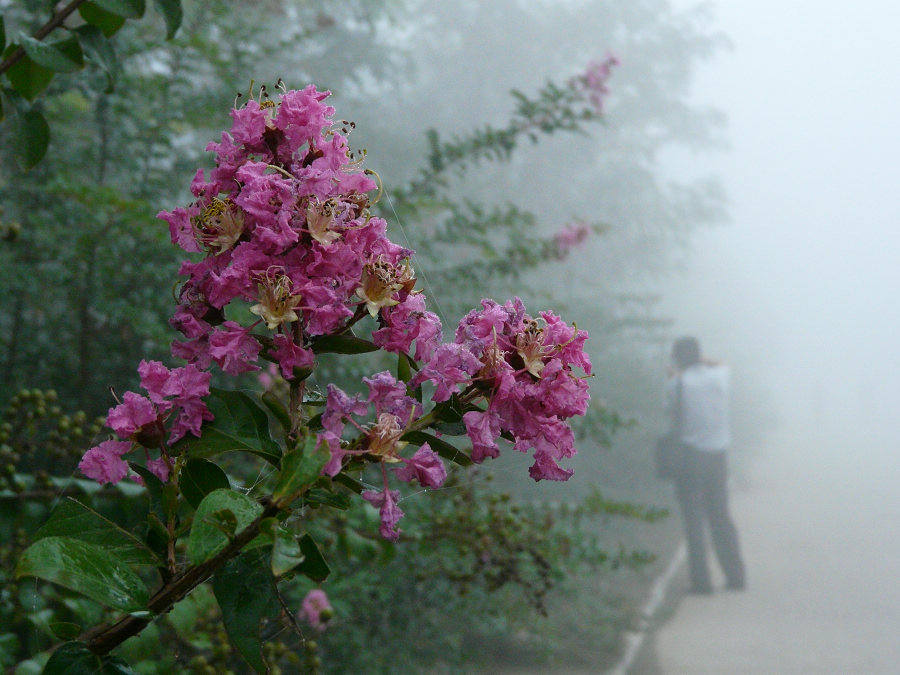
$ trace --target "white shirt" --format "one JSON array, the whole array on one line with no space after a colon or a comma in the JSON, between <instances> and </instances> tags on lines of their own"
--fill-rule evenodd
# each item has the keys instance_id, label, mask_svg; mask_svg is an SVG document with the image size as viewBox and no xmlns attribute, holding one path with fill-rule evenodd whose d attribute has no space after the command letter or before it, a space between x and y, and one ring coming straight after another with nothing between
<instances>
[{"instance_id":1,"label":"white shirt","mask_svg":"<svg viewBox=\"0 0 900 675\"><path fill-rule=\"evenodd\" d=\"M701 363L690 367L682 373L681 440L692 447L707 451L724 451L731 445L729 406L730 371L726 366L714 366ZM674 412L678 382L679 377L671 377L667 383L666 392L666 409L670 414Z\"/></svg>"}]
</instances>

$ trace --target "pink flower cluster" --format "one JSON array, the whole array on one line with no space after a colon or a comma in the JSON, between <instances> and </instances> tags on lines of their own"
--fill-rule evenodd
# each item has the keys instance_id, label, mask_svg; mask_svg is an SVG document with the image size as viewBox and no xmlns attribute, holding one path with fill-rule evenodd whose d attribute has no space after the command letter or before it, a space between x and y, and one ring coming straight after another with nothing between
<instances>
[{"instance_id":1,"label":"pink flower cluster","mask_svg":"<svg viewBox=\"0 0 900 675\"><path fill-rule=\"evenodd\" d=\"M250 311L276 336L265 347L265 355L277 362L285 379L293 379L295 370L313 367L313 355L305 341L309 337L334 333L344 328L362 302L373 317L384 306L396 304L399 289L411 290L414 280L407 262L412 252L387 240L385 220L370 215L368 193L377 185L351 158L346 138L332 127L333 108L322 103L329 93L310 88L282 93L279 104L253 101L233 112L232 130L206 149L216 152L216 167L207 179L200 169L190 187L197 200L190 206L159 214L169 224L172 240L188 252L207 252L201 262L184 261L180 272L188 278L180 289L180 303L171 322L187 339L173 345L173 353L205 369L213 362L230 375L255 370L264 344L249 328L224 319L224 308L234 300L251 303Z\"/></svg>"},{"instance_id":2,"label":"pink flower cluster","mask_svg":"<svg viewBox=\"0 0 900 675\"><path fill-rule=\"evenodd\" d=\"M591 363L583 348L588 333L569 326L551 312L542 312L538 320L527 315L520 299L501 305L491 300L482 300L482 310L473 310L461 321L456 333L456 343L477 359L476 386L483 391L487 402L487 409L466 412L463 417L473 448L472 459L477 462L499 455L498 439L502 431L508 431L514 439L514 449L524 452L534 448L534 462L528 472L533 479L567 480L574 471L560 467L559 460L576 455L572 431L566 421L572 416L585 414L590 397L587 382L572 371L573 366L591 375Z\"/></svg>"},{"instance_id":3,"label":"pink flower cluster","mask_svg":"<svg viewBox=\"0 0 900 675\"><path fill-rule=\"evenodd\" d=\"M172 466L166 450L166 443L173 443L189 432L199 437L203 420L211 420L212 416L203 399L209 393L210 373L201 371L193 364L171 370L156 361L142 361L138 368L142 386L147 392L147 396L126 391L122 401L108 411L107 424L121 440L108 440L87 451L79 464L79 469L87 476L101 483L116 483L128 476L129 468L122 456L139 446L149 449L160 449L160 456L156 458L147 457L146 468L163 481L167 480Z\"/></svg>"},{"instance_id":4,"label":"pink flower cluster","mask_svg":"<svg viewBox=\"0 0 900 675\"><path fill-rule=\"evenodd\" d=\"M608 52L604 59L591 61L584 72L575 81L587 95L597 114L603 113L605 99L609 92L607 84L612 72L612 68L620 64L618 57Z\"/></svg>"},{"instance_id":5,"label":"pink flower cluster","mask_svg":"<svg viewBox=\"0 0 900 675\"><path fill-rule=\"evenodd\" d=\"M380 510L382 524L379 531L386 539L395 540L400 536L396 526L403 514L397 505L399 492L389 488L387 466L395 467L393 475L406 484L415 480L424 487L437 488L444 484L447 472L442 460L430 447L428 443L424 443L409 457L402 456L401 452L408 444L401 438L422 415L422 405L408 395L406 385L385 371L363 380L369 389L369 397L349 396L335 385L329 385L325 410L322 416L323 431L319 436L320 442L324 441L331 450L331 461L324 467L324 474L334 476L342 469L345 458L360 455L381 463L384 491L369 490L362 493L362 497ZM358 433L356 446L344 447L342 437L347 423ZM363 417L374 417L376 421L367 427L362 424Z\"/></svg>"},{"instance_id":6,"label":"pink flower cluster","mask_svg":"<svg viewBox=\"0 0 900 675\"><path fill-rule=\"evenodd\" d=\"M329 93L310 88L282 93L278 102L252 100L232 113L232 129L207 148L216 153L216 167L208 174L198 170L191 185L194 203L159 215L168 223L172 241L195 257L179 267L184 279L171 323L183 336L171 348L188 365L171 370L157 362L142 362L138 370L147 396L128 391L106 420L119 439L106 441L86 453L79 468L99 482L117 482L129 473L123 456L138 446L160 451L158 457L147 456L147 468L166 481L173 467L167 446L189 433L199 437L203 423L213 418L202 398L209 394L210 367L233 375L260 370L260 360L274 363L285 380L303 379L315 365L312 343L318 336L342 334L367 314L378 321L371 341L386 351L409 356L417 374L406 384L385 371L364 379L369 394L351 396L329 385L318 441L332 454L322 473L333 477L353 460L379 463L384 484L361 495L381 512L381 535L392 540L399 538L400 494L388 479L440 488L448 474L442 460L426 442L411 451L403 437L437 422L437 413L423 411L421 388L427 384L434 405L457 397L476 463L499 454L498 439L504 433L519 451L534 450L533 479L567 480L573 473L558 463L576 453L567 419L585 412L589 398L587 384L574 368L590 376L591 364L583 349L587 335L548 312L532 319L518 299L502 305L487 299L460 322L453 342L444 342L440 318L428 311L409 261L412 252L388 240L385 221L370 214L368 193L378 187L350 153L346 138L332 122L333 109L323 103ZM248 314L255 317L244 326L234 319ZM560 246L582 237L576 230Z\"/></svg>"}]
</instances>

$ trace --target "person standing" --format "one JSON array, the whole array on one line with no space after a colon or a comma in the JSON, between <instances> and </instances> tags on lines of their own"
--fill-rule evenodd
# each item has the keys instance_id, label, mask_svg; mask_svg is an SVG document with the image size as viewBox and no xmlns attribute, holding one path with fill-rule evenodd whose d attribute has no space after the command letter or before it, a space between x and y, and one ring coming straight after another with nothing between
<instances>
[{"instance_id":1,"label":"person standing","mask_svg":"<svg viewBox=\"0 0 900 675\"><path fill-rule=\"evenodd\" d=\"M707 562L706 541L707 525L716 556L726 579L726 589L743 590L746 586L744 565L741 557L737 531L729 512L727 486L727 450L731 443L729 412L730 373L726 366L702 358L699 341L694 337L687 336L675 341L672 352L673 369L666 388L666 407L680 433L680 439L686 447L683 464L675 477L675 489L686 535L691 586L689 590L694 593L709 594L713 591Z\"/></svg>"}]
</instances>

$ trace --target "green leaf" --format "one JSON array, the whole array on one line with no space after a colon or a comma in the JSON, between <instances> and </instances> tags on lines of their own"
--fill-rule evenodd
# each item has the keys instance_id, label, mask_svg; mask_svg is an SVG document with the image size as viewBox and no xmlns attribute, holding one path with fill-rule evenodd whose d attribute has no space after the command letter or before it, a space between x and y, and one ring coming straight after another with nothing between
<instances>
[{"instance_id":1,"label":"green leaf","mask_svg":"<svg viewBox=\"0 0 900 675\"><path fill-rule=\"evenodd\" d=\"M235 524L234 535L239 534L263 512L263 507L247 495L230 489L221 488L209 493L202 501L197 508L188 542L187 552L190 560L195 565L206 561L224 549L229 544L229 538L223 530L221 517L215 517L218 512L225 511L233 515Z\"/></svg>"},{"instance_id":2,"label":"green leaf","mask_svg":"<svg viewBox=\"0 0 900 675\"><path fill-rule=\"evenodd\" d=\"M16 577L32 576L52 582L82 594L106 606L128 612L143 610L148 602L149 594L141 579L125 564L100 547L74 538L53 536L40 539L25 550L16 568Z\"/></svg>"},{"instance_id":3,"label":"green leaf","mask_svg":"<svg viewBox=\"0 0 900 675\"><path fill-rule=\"evenodd\" d=\"M164 485L159 478L145 467L133 462L129 462L129 467L143 479L145 488L150 498L150 506L152 510L158 510L160 514L163 514L163 503L164 499L163 492Z\"/></svg>"},{"instance_id":4,"label":"green leaf","mask_svg":"<svg viewBox=\"0 0 900 675\"><path fill-rule=\"evenodd\" d=\"M79 14L87 23L101 31L103 36L109 38L119 30L125 22L125 18L101 8L93 2L87 2L78 7Z\"/></svg>"},{"instance_id":5,"label":"green leaf","mask_svg":"<svg viewBox=\"0 0 900 675\"><path fill-rule=\"evenodd\" d=\"M280 577L289 572L305 560L296 536L283 528L277 527L273 533L273 541L271 561L271 572L276 577Z\"/></svg>"},{"instance_id":6,"label":"green leaf","mask_svg":"<svg viewBox=\"0 0 900 675\"><path fill-rule=\"evenodd\" d=\"M309 534L304 534L299 541L300 549L304 559L297 568L307 577L319 583L324 582L330 574L330 569L320 551L316 543Z\"/></svg>"},{"instance_id":7,"label":"green leaf","mask_svg":"<svg viewBox=\"0 0 900 675\"><path fill-rule=\"evenodd\" d=\"M139 675L120 658L107 656L99 656L90 651L85 643L72 641L65 643L57 648L50 657L42 671L42 675Z\"/></svg>"},{"instance_id":8,"label":"green leaf","mask_svg":"<svg viewBox=\"0 0 900 675\"><path fill-rule=\"evenodd\" d=\"M14 90L26 99L32 101L47 88L54 75L52 71L36 63L26 54L7 71L7 76ZM7 50L7 54L19 46L12 43Z\"/></svg>"},{"instance_id":9,"label":"green leaf","mask_svg":"<svg viewBox=\"0 0 900 675\"><path fill-rule=\"evenodd\" d=\"M33 542L48 537L70 537L96 546L103 549L118 561L127 565L156 565L161 562L140 540L108 519L72 498L67 498L52 512L49 519L33 536Z\"/></svg>"},{"instance_id":10,"label":"green leaf","mask_svg":"<svg viewBox=\"0 0 900 675\"><path fill-rule=\"evenodd\" d=\"M412 376L412 372L413 360L406 354L402 352L398 354L397 379L405 383L408 383Z\"/></svg>"},{"instance_id":11,"label":"green leaf","mask_svg":"<svg viewBox=\"0 0 900 675\"><path fill-rule=\"evenodd\" d=\"M81 633L81 626L71 622L51 622L49 626L55 637L56 637L62 640L75 640Z\"/></svg>"},{"instance_id":12,"label":"green leaf","mask_svg":"<svg viewBox=\"0 0 900 675\"><path fill-rule=\"evenodd\" d=\"M317 436L308 436L303 448L290 451L282 459L282 465L281 474L272 495L275 502L280 505L285 505L291 502L306 488L318 479L323 468L330 458L330 453L326 442L317 450Z\"/></svg>"},{"instance_id":13,"label":"green leaf","mask_svg":"<svg viewBox=\"0 0 900 675\"><path fill-rule=\"evenodd\" d=\"M473 463L470 457L460 450L451 444L423 431L412 431L403 435L401 439L417 445L421 445L427 442L431 448L440 456L461 466L471 466Z\"/></svg>"},{"instance_id":14,"label":"green leaf","mask_svg":"<svg viewBox=\"0 0 900 675\"><path fill-rule=\"evenodd\" d=\"M13 153L18 164L24 171L28 171L41 161L45 155L49 145L50 135L50 128L42 113L36 109L32 108L21 114L13 115Z\"/></svg>"},{"instance_id":15,"label":"green leaf","mask_svg":"<svg viewBox=\"0 0 900 675\"><path fill-rule=\"evenodd\" d=\"M226 562L216 573L213 582L213 591L222 613L222 619L231 642L251 667L258 673L264 673L267 669L261 653L262 642L260 635L261 623L263 619L276 620L280 610L273 578L263 549L254 549Z\"/></svg>"},{"instance_id":16,"label":"green leaf","mask_svg":"<svg viewBox=\"0 0 900 675\"><path fill-rule=\"evenodd\" d=\"M444 434L457 436L466 434L466 429L463 419L463 415L464 411L460 402L458 394L453 394L450 399L435 406L434 411L438 421L434 426L434 428Z\"/></svg>"},{"instance_id":17,"label":"green leaf","mask_svg":"<svg viewBox=\"0 0 900 675\"><path fill-rule=\"evenodd\" d=\"M79 26L75 31L80 37L82 46L88 61L100 68L107 76L107 87L105 93L111 93L121 70L113 45L107 38L101 28L91 25Z\"/></svg>"},{"instance_id":18,"label":"green leaf","mask_svg":"<svg viewBox=\"0 0 900 675\"><path fill-rule=\"evenodd\" d=\"M311 350L317 354L327 353L350 354L358 354L376 351L380 348L370 341L353 335L333 335L319 337L313 340L310 346Z\"/></svg>"},{"instance_id":19,"label":"green leaf","mask_svg":"<svg viewBox=\"0 0 900 675\"><path fill-rule=\"evenodd\" d=\"M316 488L312 488L304 494L304 499L307 503L317 505L323 505L342 510L346 510L350 508L351 504L349 497L344 494L338 494L326 489Z\"/></svg>"},{"instance_id":20,"label":"green leaf","mask_svg":"<svg viewBox=\"0 0 900 675\"><path fill-rule=\"evenodd\" d=\"M267 390L261 396L262 401L280 424L285 432L290 432L292 423L289 412L278 396L271 391Z\"/></svg>"},{"instance_id":21,"label":"green leaf","mask_svg":"<svg viewBox=\"0 0 900 675\"><path fill-rule=\"evenodd\" d=\"M218 465L203 459L191 458L183 466L179 475L179 488L186 499L196 510L206 495L219 488L230 488L230 483L228 477Z\"/></svg>"},{"instance_id":22,"label":"green leaf","mask_svg":"<svg viewBox=\"0 0 900 675\"><path fill-rule=\"evenodd\" d=\"M188 453L192 457L202 458L229 451L242 451L257 455L276 466L280 463L282 451L279 445L271 437L269 430L269 420L264 410L254 402L252 398L243 392L213 389L207 401L208 407L215 417L213 421L202 424L202 437L186 436L175 445L176 450Z\"/></svg>"},{"instance_id":23,"label":"green leaf","mask_svg":"<svg viewBox=\"0 0 900 675\"><path fill-rule=\"evenodd\" d=\"M154 0L154 4L163 17L167 28L167 34L166 39L169 40L173 38L181 25L183 17L183 12L181 0Z\"/></svg>"},{"instance_id":24,"label":"green leaf","mask_svg":"<svg viewBox=\"0 0 900 675\"><path fill-rule=\"evenodd\" d=\"M141 18L145 12L146 7L145 0L93 0L94 4L107 11L122 17L134 19Z\"/></svg>"},{"instance_id":25,"label":"green leaf","mask_svg":"<svg viewBox=\"0 0 900 675\"><path fill-rule=\"evenodd\" d=\"M73 36L64 40L51 43L37 40L22 33L19 38L26 53L34 62L55 73L59 72L64 73L76 72L84 67L84 60L82 50L77 37Z\"/></svg>"},{"instance_id":26,"label":"green leaf","mask_svg":"<svg viewBox=\"0 0 900 675\"><path fill-rule=\"evenodd\" d=\"M6 41L5 24L3 16L0 16L0 54L4 51L6 47Z\"/></svg>"},{"instance_id":27,"label":"green leaf","mask_svg":"<svg viewBox=\"0 0 900 675\"><path fill-rule=\"evenodd\" d=\"M366 486L343 472L338 474L334 478L334 482L343 485L359 495L366 490Z\"/></svg>"}]
</instances>

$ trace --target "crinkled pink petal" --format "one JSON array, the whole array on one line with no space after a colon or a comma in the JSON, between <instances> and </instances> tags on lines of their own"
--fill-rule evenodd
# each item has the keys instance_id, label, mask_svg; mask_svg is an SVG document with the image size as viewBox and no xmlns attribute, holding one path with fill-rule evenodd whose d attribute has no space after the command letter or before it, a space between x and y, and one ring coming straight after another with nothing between
<instances>
[{"instance_id":1,"label":"crinkled pink petal","mask_svg":"<svg viewBox=\"0 0 900 675\"><path fill-rule=\"evenodd\" d=\"M397 524L404 514L397 505L399 498L399 492L392 490L386 490L379 492L371 491L365 491L360 495L364 499L380 510L381 524L379 531L384 538L394 542L399 539L400 531L395 528Z\"/></svg>"},{"instance_id":2,"label":"crinkled pink petal","mask_svg":"<svg viewBox=\"0 0 900 675\"><path fill-rule=\"evenodd\" d=\"M500 417L491 409L485 412L471 411L464 414L463 418L466 428L467 435L472 443L472 460L476 463L482 463L486 457L498 457L500 453L496 440L500 437L501 429Z\"/></svg>"},{"instance_id":3,"label":"crinkled pink petal","mask_svg":"<svg viewBox=\"0 0 900 675\"><path fill-rule=\"evenodd\" d=\"M428 443L424 443L409 460L404 460L404 465L398 469L395 473L398 478L406 482L416 479L423 487L438 488L443 484L447 475L446 467L440 457L430 447Z\"/></svg>"},{"instance_id":4,"label":"crinkled pink petal","mask_svg":"<svg viewBox=\"0 0 900 675\"><path fill-rule=\"evenodd\" d=\"M128 442L109 440L101 443L97 446L88 450L83 456L78 465L79 470L86 476L102 484L107 483L117 483L128 475L129 469L128 464L120 457L131 450L132 445Z\"/></svg>"},{"instance_id":5,"label":"crinkled pink petal","mask_svg":"<svg viewBox=\"0 0 900 675\"><path fill-rule=\"evenodd\" d=\"M314 355L312 351L301 347L295 344L288 336L282 334L278 334L273 337L274 349L270 351L270 355L277 360L284 378L292 381L295 377L294 368L311 368L314 364Z\"/></svg>"},{"instance_id":6,"label":"crinkled pink petal","mask_svg":"<svg viewBox=\"0 0 900 675\"><path fill-rule=\"evenodd\" d=\"M339 438L343 430L343 419L352 415L362 416L368 414L368 405L360 395L349 396L333 384L328 384L325 409L322 416L322 423L324 428Z\"/></svg>"},{"instance_id":7,"label":"crinkled pink petal","mask_svg":"<svg viewBox=\"0 0 900 675\"><path fill-rule=\"evenodd\" d=\"M370 378L364 377L363 382L368 385L369 391L368 402L374 404L376 415L383 413L389 413L398 417L403 425L407 425L413 416L421 415L422 411L421 404L406 394L406 384L397 380L389 371L381 371Z\"/></svg>"},{"instance_id":8,"label":"crinkled pink petal","mask_svg":"<svg viewBox=\"0 0 900 675\"><path fill-rule=\"evenodd\" d=\"M250 334L249 330L232 321L226 321L222 326L211 334L209 338L209 354L224 372L235 375L260 369L256 363L261 347L260 343Z\"/></svg>"},{"instance_id":9,"label":"crinkled pink petal","mask_svg":"<svg viewBox=\"0 0 900 675\"><path fill-rule=\"evenodd\" d=\"M146 461L146 468L158 478L162 482L166 482L168 479L170 471L170 467L167 461L164 457L159 457L161 458Z\"/></svg>"},{"instance_id":10,"label":"crinkled pink petal","mask_svg":"<svg viewBox=\"0 0 900 675\"><path fill-rule=\"evenodd\" d=\"M157 409L149 399L132 392L126 392L123 397L122 403L110 409L107 418L107 424L121 438L127 438L133 434L145 425L157 421Z\"/></svg>"}]
</instances>

